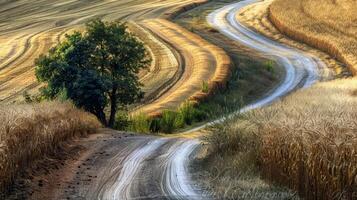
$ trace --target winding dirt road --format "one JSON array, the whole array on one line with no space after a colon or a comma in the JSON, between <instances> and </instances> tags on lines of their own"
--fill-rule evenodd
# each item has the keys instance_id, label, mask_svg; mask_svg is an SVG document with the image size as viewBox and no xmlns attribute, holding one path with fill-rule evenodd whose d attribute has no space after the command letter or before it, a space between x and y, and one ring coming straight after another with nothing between
<instances>
[{"instance_id":1,"label":"winding dirt road","mask_svg":"<svg viewBox=\"0 0 357 200\"><path fill-rule=\"evenodd\" d=\"M189 161L194 158L195 152L201 145L198 139L176 137L172 138L163 138L148 136L138 136L132 135L120 136L109 130L105 130L113 133L109 136L105 135L101 137L101 143L93 146L89 143L92 152L80 158L80 162L66 171L73 174L66 182L60 179L51 183L58 186L49 193L35 195L34 198L45 197L56 199L170 199L209 199L192 181L189 174ZM258 2L254 0L248 0L226 6L214 12L208 16L209 23L223 34L234 40L239 42L282 65L286 71L286 75L281 84L262 98L240 110L242 112L267 105L298 88L311 86L315 82L327 77L320 76L320 72L326 69L325 65L317 58L273 41L250 30L236 20L236 15L244 6ZM188 131L191 132L200 130L213 123L219 123L223 118Z\"/></svg>"}]
</instances>

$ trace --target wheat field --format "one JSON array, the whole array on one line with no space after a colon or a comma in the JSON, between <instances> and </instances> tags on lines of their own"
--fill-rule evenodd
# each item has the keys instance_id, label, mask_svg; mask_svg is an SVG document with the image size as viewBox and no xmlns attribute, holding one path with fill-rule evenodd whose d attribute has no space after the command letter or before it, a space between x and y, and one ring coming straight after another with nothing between
<instances>
[{"instance_id":1,"label":"wheat field","mask_svg":"<svg viewBox=\"0 0 357 200\"><path fill-rule=\"evenodd\" d=\"M293 38L304 42L328 53L347 65L352 73L355 75L357 74L357 28L356 24L357 16L357 8L355 0L276 0L270 5L269 12L269 18L274 25L283 33Z\"/></svg>"},{"instance_id":2,"label":"wheat field","mask_svg":"<svg viewBox=\"0 0 357 200\"><path fill-rule=\"evenodd\" d=\"M239 154L241 159L254 152L254 157L262 176L266 179L288 187L298 192L301 197L308 199L354 199L357 192L357 124L355 120L357 116L357 78L336 80L329 82L319 83L311 88L299 91L270 106L250 112L228 123L220 129L223 133L216 135L217 131L211 136L211 140L218 152L233 152L233 155Z\"/></svg>"},{"instance_id":3,"label":"wheat field","mask_svg":"<svg viewBox=\"0 0 357 200\"><path fill-rule=\"evenodd\" d=\"M83 111L76 109L71 103L47 102L39 104L28 104L7 106L1 105L0 110L0 191L6 190L9 185L16 177L18 173L34 165L35 161L59 150L62 144L69 139L75 137L83 136L88 133L92 133L101 126L94 116Z\"/></svg>"}]
</instances>

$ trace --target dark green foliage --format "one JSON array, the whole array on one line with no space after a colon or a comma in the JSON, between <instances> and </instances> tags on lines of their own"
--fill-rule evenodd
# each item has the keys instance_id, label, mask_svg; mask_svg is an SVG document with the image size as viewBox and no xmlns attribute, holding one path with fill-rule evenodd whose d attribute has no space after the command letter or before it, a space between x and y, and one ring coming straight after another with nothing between
<instances>
[{"instance_id":1,"label":"dark green foliage","mask_svg":"<svg viewBox=\"0 0 357 200\"><path fill-rule=\"evenodd\" d=\"M179 111L178 109L180 116L181 114L182 120L183 120L185 124L190 125L193 123L194 118L193 114L194 116L194 108L192 104L193 103L187 102L184 103L180 106Z\"/></svg>"},{"instance_id":2,"label":"dark green foliage","mask_svg":"<svg viewBox=\"0 0 357 200\"><path fill-rule=\"evenodd\" d=\"M127 113L123 111L120 111L116 113L116 118L114 128L118 130L124 130L128 129L128 128L130 125L130 120Z\"/></svg>"},{"instance_id":3,"label":"dark green foliage","mask_svg":"<svg viewBox=\"0 0 357 200\"><path fill-rule=\"evenodd\" d=\"M137 40L134 36L126 31L127 27L124 23L116 22L103 22L99 20L93 20L86 25L86 33L82 33L76 32L70 35L66 35L66 40L62 42L50 50L48 54L40 56L35 62L36 66L36 76L39 81L47 83L47 86L41 90L44 97L51 99L58 97L63 92L73 101L75 105L95 114L101 121L104 125L114 126L116 112L119 107L124 107L139 100L143 97L143 93L140 89L141 84L138 80L137 74L139 70L147 66L150 62L143 44ZM107 120L104 110L110 104L110 111L109 120Z\"/></svg>"},{"instance_id":4,"label":"dark green foliage","mask_svg":"<svg viewBox=\"0 0 357 200\"><path fill-rule=\"evenodd\" d=\"M207 119L208 117L208 113L203 110L195 109L193 111L193 118L195 121L196 122L201 122Z\"/></svg>"},{"instance_id":5,"label":"dark green foliage","mask_svg":"<svg viewBox=\"0 0 357 200\"><path fill-rule=\"evenodd\" d=\"M159 118L153 118L151 121L150 128L150 132L154 133L158 133L161 129L160 125L161 119Z\"/></svg>"},{"instance_id":6,"label":"dark green foliage","mask_svg":"<svg viewBox=\"0 0 357 200\"><path fill-rule=\"evenodd\" d=\"M163 110L161 121L160 119L160 123L161 131L165 133L172 133L176 128L177 118L178 114L174 111L169 110L165 110L164 112Z\"/></svg>"}]
</instances>

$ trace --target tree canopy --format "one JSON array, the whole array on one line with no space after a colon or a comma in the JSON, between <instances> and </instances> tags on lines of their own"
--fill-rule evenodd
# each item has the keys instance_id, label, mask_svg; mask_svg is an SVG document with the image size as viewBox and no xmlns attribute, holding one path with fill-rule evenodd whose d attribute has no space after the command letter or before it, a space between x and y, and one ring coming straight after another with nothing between
<instances>
[{"instance_id":1,"label":"tree canopy","mask_svg":"<svg viewBox=\"0 0 357 200\"><path fill-rule=\"evenodd\" d=\"M104 22L97 19L86 24L86 29L85 33L77 32L66 36L65 40L60 43L51 49L47 55L42 55L35 61L36 69L36 76L38 81L47 83L41 91L44 96L49 99L55 98L59 95L65 93L67 98L72 100L76 106L80 107L96 115L102 123L109 126L113 126L115 121L115 115L118 109L138 101L143 97L143 93L140 88L141 86L137 75L140 69L147 67L150 63L150 59L144 45L138 39L128 32L125 23L117 22ZM109 118L106 115L105 108L110 107Z\"/></svg>"}]
</instances>

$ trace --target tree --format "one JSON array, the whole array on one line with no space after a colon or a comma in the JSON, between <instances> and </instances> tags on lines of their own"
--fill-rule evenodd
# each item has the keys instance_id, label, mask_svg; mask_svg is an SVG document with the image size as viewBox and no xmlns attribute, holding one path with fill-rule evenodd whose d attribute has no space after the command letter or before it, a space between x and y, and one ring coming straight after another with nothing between
<instances>
[{"instance_id":1,"label":"tree","mask_svg":"<svg viewBox=\"0 0 357 200\"><path fill-rule=\"evenodd\" d=\"M143 93L140 88L141 84L138 79L137 75L140 69L147 67L150 63L150 60L143 44L135 38L132 34L127 32L127 28L125 24L120 22L104 22L100 20L93 20L87 24L85 33L76 32L70 35L66 35L66 39L62 42L50 50L48 54L40 56L35 62L36 66L36 76L39 81L47 83L46 87L42 89L43 95L50 99L56 98L59 93L65 91L68 98L72 100L74 104L96 115L103 124L113 127L115 120L115 116L118 108L123 108L139 100L143 97ZM110 105L109 119L107 120L104 110Z\"/></svg>"}]
</instances>

